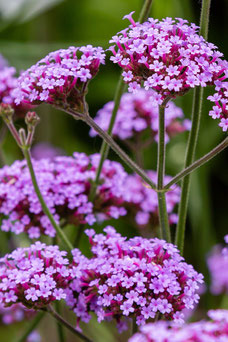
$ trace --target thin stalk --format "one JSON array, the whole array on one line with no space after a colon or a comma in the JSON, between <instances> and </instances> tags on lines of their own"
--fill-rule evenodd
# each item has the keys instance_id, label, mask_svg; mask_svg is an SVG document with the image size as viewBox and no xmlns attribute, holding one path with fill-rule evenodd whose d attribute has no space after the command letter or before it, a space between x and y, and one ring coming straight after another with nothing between
<instances>
[{"instance_id":1,"label":"thin stalk","mask_svg":"<svg viewBox=\"0 0 228 342\"><path fill-rule=\"evenodd\" d=\"M121 75L120 77L117 86L114 98L114 106L111 117L109 125L107 132L110 136L112 133L113 127L115 122L121 98L126 86L123 81ZM95 196L97 185L98 187L101 172L102 168L104 162L107 157L109 150L109 146L104 139L100 150L100 159L99 164L96 171L96 176L91 188L90 195L90 200L93 200Z\"/></svg>"},{"instance_id":2,"label":"thin stalk","mask_svg":"<svg viewBox=\"0 0 228 342\"><path fill-rule=\"evenodd\" d=\"M158 140L157 173L157 189L159 190L163 189L163 185L165 170L165 157L166 153L165 136L165 107L168 99L162 103L159 107L159 136ZM163 237L166 241L171 242L171 237L167 211L166 204L166 196L164 192L157 192L158 200L159 217L160 227L160 234L162 239Z\"/></svg>"},{"instance_id":3,"label":"thin stalk","mask_svg":"<svg viewBox=\"0 0 228 342\"><path fill-rule=\"evenodd\" d=\"M82 224L78 226L78 229L77 234L75 238L74 247L78 247L83 233L85 225Z\"/></svg>"},{"instance_id":4,"label":"thin stalk","mask_svg":"<svg viewBox=\"0 0 228 342\"><path fill-rule=\"evenodd\" d=\"M48 307L48 312L57 320L69 330L74 334L80 338L81 338L81 340L88 342L92 342L92 340L87 337L82 333L78 330L75 329L71 324L64 320L64 318L57 313L52 307L50 304Z\"/></svg>"},{"instance_id":5,"label":"thin stalk","mask_svg":"<svg viewBox=\"0 0 228 342\"><path fill-rule=\"evenodd\" d=\"M145 0L141 12L139 16L139 22L141 23L147 20L148 17L151 9L152 1L153 0Z\"/></svg>"},{"instance_id":6,"label":"thin stalk","mask_svg":"<svg viewBox=\"0 0 228 342\"><path fill-rule=\"evenodd\" d=\"M222 142L209 152L199 159L183 170L174 177L173 177L171 181L164 186L163 189L167 189L168 190L171 186L179 181L186 176L191 173L195 170L209 161L222 151L228 146L228 137L226 137Z\"/></svg>"},{"instance_id":7,"label":"thin stalk","mask_svg":"<svg viewBox=\"0 0 228 342\"><path fill-rule=\"evenodd\" d=\"M198 88L194 90L193 100L192 117L192 126L191 130L189 134L188 143L186 152L185 163L185 168L186 168L193 163L198 137L199 128L202 108L203 88ZM179 217L177 226L175 239L175 243L178 247L181 253L183 253L184 245L185 228L186 222L188 202L190 186L190 175L187 175L182 181L181 191L181 195L178 212L178 217Z\"/></svg>"},{"instance_id":8,"label":"thin stalk","mask_svg":"<svg viewBox=\"0 0 228 342\"><path fill-rule=\"evenodd\" d=\"M39 200L43 210L45 214L49 219L52 225L56 231L60 238L65 244L69 252L73 249L73 246L68 239L61 228L59 227L49 209L47 206L45 201L42 195L37 181L32 162L29 149L26 148L22 148L23 153L27 163L31 177L34 188L34 189Z\"/></svg>"},{"instance_id":9,"label":"thin stalk","mask_svg":"<svg viewBox=\"0 0 228 342\"><path fill-rule=\"evenodd\" d=\"M133 335L137 332L138 328L138 325L136 324L136 320L134 317L132 320L132 335Z\"/></svg>"},{"instance_id":10,"label":"thin stalk","mask_svg":"<svg viewBox=\"0 0 228 342\"><path fill-rule=\"evenodd\" d=\"M89 115L84 115L83 120L84 121L99 134L116 153L125 163L127 165L135 172L148 184L149 184L152 189L156 190L156 186L154 183L140 167L128 156L112 138L111 136L101 129Z\"/></svg>"},{"instance_id":11,"label":"thin stalk","mask_svg":"<svg viewBox=\"0 0 228 342\"><path fill-rule=\"evenodd\" d=\"M38 325L43 318L45 314L45 312L39 312L36 316L32 321L31 323L26 330L23 335L17 342L24 342L26 341L28 337L32 332Z\"/></svg>"},{"instance_id":12,"label":"thin stalk","mask_svg":"<svg viewBox=\"0 0 228 342\"><path fill-rule=\"evenodd\" d=\"M192 125L191 130L189 135L184 167L186 168L193 163L196 147L198 139L198 135L200 124L203 96L203 88L198 88L198 87L194 89L192 112ZM178 213L179 218L176 233L175 242L179 249L181 253L183 253L184 245L185 230L187 211L188 202L190 186L190 174L183 179L182 183L181 192L181 196ZM211 0L202 0L202 4L200 22L200 34L207 40L209 21L209 16L210 6Z\"/></svg>"},{"instance_id":13,"label":"thin stalk","mask_svg":"<svg viewBox=\"0 0 228 342\"><path fill-rule=\"evenodd\" d=\"M120 103L122 95L126 87L122 79L122 76L120 76L119 81L116 88L114 99L114 106L111 117L107 133L112 136L112 132L116 118ZM99 184L99 180L102 168L104 162L107 157L109 150L109 145L105 142L107 141L103 141L102 144L100 152L100 159L96 174L95 180L93 186L92 185L90 196L92 200L94 198L97 186ZM139 22L141 23L147 19L149 15L152 3L152 0L145 0L145 1L139 16Z\"/></svg>"},{"instance_id":14,"label":"thin stalk","mask_svg":"<svg viewBox=\"0 0 228 342\"><path fill-rule=\"evenodd\" d=\"M57 324L58 337L59 341L60 342L65 342L65 338L62 324L59 324L61 323L57 321L56 325ZM55 303L56 312L59 314L60 314L60 303L61 302L57 301Z\"/></svg>"}]
</instances>

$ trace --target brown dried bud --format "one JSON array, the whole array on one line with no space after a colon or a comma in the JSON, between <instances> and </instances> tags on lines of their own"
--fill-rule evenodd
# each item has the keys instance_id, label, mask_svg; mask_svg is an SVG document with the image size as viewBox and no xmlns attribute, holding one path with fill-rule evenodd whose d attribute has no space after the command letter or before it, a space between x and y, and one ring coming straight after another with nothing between
<instances>
[{"instance_id":1,"label":"brown dried bud","mask_svg":"<svg viewBox=\"0 0 228 342\"><path fill-rule=\"evenodd\" d=\"M6 124L10 123L12 122L12 118L14 113L14 109L11 106L11 105L5 103L1 103L0 106L0 116L2 117Z\"/></svg>"}]
</instances>

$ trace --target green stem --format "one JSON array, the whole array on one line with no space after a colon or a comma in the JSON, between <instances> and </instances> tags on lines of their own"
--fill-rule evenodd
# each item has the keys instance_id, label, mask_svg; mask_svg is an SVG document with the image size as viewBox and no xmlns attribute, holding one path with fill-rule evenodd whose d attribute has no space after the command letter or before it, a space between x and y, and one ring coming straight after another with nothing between
<instances>
[{"instance_id":1,"label":"green stem","mask_svg":"<svg viewBox=\"0 0 228 342\"><path fill-rule=\"evenodd\" d=\"M198 87L194 89L192 112L192 125L188 140L185 161L185 168L186 168L193 163L198 137L201 116L203 97L203 88L198 88ZM182 183L181 192L181 196L178 213L179 218L177 226L176 233L175 242L179 249L181 253L183 253L186 221L187 213L188 200L189 196L190 184L190 174L183 179ZM209 21L209 16L210 6L211 0L202 0L202 4L200 22L200 34L207 40Z\"/></svg>"},{"instance_id":2,"label":"green stem","mask_svg":"<svg viewBox=\"0 0 228 342\"><path fill-rule=\"evenodd\" d=\"M210 10L211 0L203 0L202 3L201 13L200 22L200 30L199 32L207 41L208 35L209 22Z\"/></svg>"},{"instance_id":3,"label":"green stem","mask_svg":"<svg viewBox=\"0 0 228 342\"><path fill-rule=\"evenodd\" d=\"M163 183L165 171L165 156L166 152L165 137L165 107L168 101L168 99L163 102L163 104L159 106L159 137L158 142L157 177L157 189L159 190L163 189ZM159 217L160 227L160 234L162 239L163 237L166 241L171 242L171 237L167 211L166 204L166 196L164 192L157 192L158 200Z\"/></svg>"},{"instance_id":4,"label":"green stem","mask_svg":"<svg viewBox=\"0 0 228 342\"><path fill-rule=\"evenodd\" d=\"M148 184L149 184L152 189L156 190L156 186L154 183L140 167L126 154L112 138L111 136L101 129L89 115L84 115L83 120L100 135L107 143L118 155L125 163L127 165L135 172Z\"/></svg>"},{"instance_id":5,"label":"green stem","mask_svg":"<svg viewBox=\"0 0 228 342\"><path fill-rule=\"evenodd\" d=\"M65 338L62 324L59 324L61 323L57 321L57 328L59 340L59 342L65 342ZM56 312L59 314L60 314L60 303L61 302L57 301L55 303Z\"/></svg>"},{"instance_id":6,"label":"green stem","mask_svg":"<svg viewBox=\"0 0 228 342\"><path fill-rule=\"evenodd\" d=\"M22 150L28 166L30 173L35 192L39 200L43 210L45 214L49 219L52 225L55 229L60 238L65 244L69 252L73 249L73 246L68 239L61 228L59 227L49 209L47 206L45 201L42 195L37 181L32 162L29 149L26 147L22 147Z\"/></svg>"},{"instance_id":7,"label":"green stem","mask_svg":"<svg viewBox=\"0 0 228 342\"><path fill-rule=\"evenodd\" d=\"M88 342L92 342L92 340L91 340L83 334L78 330L75 329L71 324L64 320L64 318L57 313L52 307L50 304L48 307L48 312L57 320L69 330L74 334L80 338L82 340Z\"/></svg>"},{"instance_id":8,"label":"green stem","mask_svg":"<svg viewBox=\"0 0 228 342\"><path fill-rule=\"evenodd\" d=\"M83 234L85 225L82 224L78 226L78 231L76 237L75 236L74 248L79 246L79 245L82 235Z\"/></svg>"},{"instance_id":9,"label":"green stem","mask_svg":"<svg viewBox=\"0 0 228 342\"><path fill-rule=\"evenodd\" d=\"M139 22L141 23L147 20L147 19L149 15L152 3L152 0L145 0L144 3L144 4L140 13L139 18Z\"/></svg>"},{"instance_id":10,"label":"green stem","mask_svg":"<svg viewBox=\"0 0 228 342\"><path fill-rule=\"evenodd\" d=\"M112 136L112 132L116 118L121 99L121 97L124 91L126 86L123 81L121 75L115 92L114 101L114 106L111 117L107 133ZM93 199L95 195L97 186L99 184L99 180L102 168L104 162L107 157L109 150L109 145L105 142L107 141L103 141L102 144L100 152L100 159L98 167L96 173L96 175L94 183L91 189L90 195L91 199ZM139 22L141 23L147 19L149 15L152 3L152 0L145 0L145 1L139 16Z\"/></svg>"},{"instance_id":11,"label":"green stem","mask_svg":"<svg viewBox=\"0 0 228 342\"><path fill-rule=\"evenodd\" d=\"M171 186L179 181L187 175L191 173L195 170L209 161L222 151L228 146L228 137L226 137L222 142L209 152L199 159L183 170L174 177L172 179L169 183L167 183L163 189L167 189L168 190Z\"/></svg>"},{"instance_id":12,"label":"green stem","mask_svg":"<svg viewBox=\"0 0 228 342\"><path fill-rule=\"evenodd\" d=\"M137 334L138 326L136 323L136 319L134 318L132 318L132 334L133 336L136 332Z\"/></svg>"},{"instance_id":13,"label":"green stem","mask_svg":"<svg viewBox=\"0 0 228 342\"><path fill-rule=\"evenodd\" d=\"M26 331L25 331L23 335L17 342L25 342L28 337L32 332L38 325L44 316L45 314L45 312L39 312L28 327Z\"/></svg>"},{"instance_id":14,"label":"green stem","mask_svg":"<svg viewBox=\"0 0 228 342\"><path fill-rule=\"evenodd\" d=\"M114 100L114 106L111 117L109 125L107 132L110 136L112 133L113 127L115 122L122 95L124 91L126 86L122 79L122 76L120 76L118 84L116 90ZM96 174L95 180L92 185L90 195L91 200L93 200L95 196L97 185L98 187L99 181L99 180L102 168L104 162L107 157L109 150L109 146L104 139L100 150L100 159Z\"/></svg>"},{"instance_id":15,"label":"green stem","mask_svg":"<svg viewBox=\"0 0 228 342\"><path fill-rule=\"evenodd\" d=\"M194 90L193 102L192 115L192 125L191 130L189 134L188 143L186 152L185 163L185 168L192 164L194 158L198 136L201 115L203 94L203 88L198 88ZM189 196L190 184L190 174L183 179L181 189L181 195L178 213L178 217L179 217L176 231L175 242L179 249L181 253L183 253L184 245L185 227L186 223L188 200Z\"/></svg>"}]
</instances>

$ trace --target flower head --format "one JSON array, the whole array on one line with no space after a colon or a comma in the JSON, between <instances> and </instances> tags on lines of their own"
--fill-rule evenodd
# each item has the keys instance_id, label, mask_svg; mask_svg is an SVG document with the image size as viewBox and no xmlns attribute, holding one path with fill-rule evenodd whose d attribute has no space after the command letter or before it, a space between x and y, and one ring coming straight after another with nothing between
<instances>
[{"instance_id":1,"label":"flower head","mask_svg":"<svg viewBox=\"0 0 228 342\"><path fill-rule=\"evenodd\" d=\"M215 82L215 93L207 98L212 102L213 102L213 107L209 114L213 119L220 119L220 121L219 126L223 128L222 129L225 133L228 129L228 63L227 61L223 61L224 72L224 76L220 77L221 78L216 81Z\"/></svg>"},{"instance_id":2,"label":"flower head","mask_svg":"<svg viewBox=\"0 0 228 342\"><path fill-rule=\"evenodd\" d=\"M69 262L66 256L67 252L63 251L60 251L58 246L48 246L37 241L36 243L26 248L18 248L11 253L0 259L0 295L1 301L6 307L16 303L20 303L29 308L38 309L42 308L54 301L64 299L66 296L64 290L67 286L70 279L70 275L67 266Z\"/></svg>"},{"instance_id":3,"label":"flower head","mask_svg":"<svg viewBox=\"0 0 228 342\"><path fill-rule=\"evenodd\" d=\"M145 239L141 237L136 237L128 240L116 232L114 228L109 226L104 229L106 234L97 234L92 230L86 231L91 245L92 258L88 259L81 257L76 249L73 253L75 266L74 268L75 278L70 285L66 300L68 304L72 308L79 319L87 322L90 318L89 312L96 312L99 321L106 319L114 319L119 323L127 318L135 318L138 325L144 324L148 319L152 320L158 315L167 319L173 319L186 308L193 308L200 298L195 294L204 276L197 273L192 266L185 263L175 246L158 239Z\"/></svg>"},{"instance_id":4,"label":"flower head","mask_svg":"<svg viewBox=\"0 0 228 342\"><path fill-rule=\"evenodd\" d=\"M123 201L124 183L127 176L123 168L119 163L106 160L102 169L100 180L100 184L98 185L94 203L90 202L89 197L92 182L95 178L100 156L96 154L88 156L83 153L74 153L74 157L56 157L51 160L47 159L43 159L38 161L33 161L35 172L41 192L56 221L64 220L64 224L69 224L77 225L87 223L91 225L98 220L103 220L111 217L117 218L126 214L126 210L122 205ZM0 216L2 220L1 229L5 231L11 231L17 234L27 232L30 238L39 238L41 233L46 235L55 236L55 231L46 215L44 215L41 205L35 193L27 165L25 161L16 161L10 166L3 167L0 171Z\"/></svg>"},{"instance_id":5,"label":"flower head","mask_svg":"<svg viewBox=\"0 0 228 342\"><path fill-rule=\"evenodd\" d=\"M228 310L211 310L207 313L211 321L201 321L193 323L187 324L182 327L163 321L148 324L140 328L140 332L132 336L128 341L131 342L172 342L176 341L181 342L209 341L214 342L224 342L228 340Z\"/></svg>"},{"instance_id":6,"label":"flower head","mask_svg":"<svg viewBox=\"0 0 228 342\"><path fill-rule=\"evenodd\" d=\"M14 91L17 85L16 68L12 67L5 65L6 64L1 65L1 59L0 62L0 103L7 104L11 106L14 110L17 117L23 116L27 110L28 111L31 107L31 106L25 103L16 105L14 101L15 99Z\"/></svg>"},{"instance_id":7,"label":"flower head","mask_svg":"<svg viewBox=\"0 0 228 342\"><path fill-rule=\"evenodd\" d=\"M24 102L36 105L45 102L66 109L73 108L79 111L82 110L81 106L85 95L88 83L97 73L101 62L103 65L105 56L102 48L89 45L85 46L79 47L70 47L67 49L63 49L52 52L25 71L19 76L17 87L14 92L15 99L15 103L19 104Z\"/></svg>"},{"instance_id":8,"label":"flower head","mask_svg":"<svg viewBox=\"0 0 228 342\"><path fill-rule=\"evenodd\" d=\"M127 93L122 96L115 123L112 134L116 137L122 140L130 139L134 141L146 131L149 131L150 136L148 140L157 141L158 137L158 114L157 93L151 90L147 91L141 89L135 94ZM170 100L165 110L166 140L167 143L172 136L189 129L190 124L189 120L183 120L183 111L172 102ZM98 111L95 121L105 132L108 128L113 108L114 108L114 102L108 102L103 108ZM91 130L89 135L94 136L97 134L94 130Z\"/></svg>"},{"instance_id":9,"label":"flower head","mask_svg":"<svg viewBox=\"0 0 228 342\"><path fill-rule=\"evenodd\" d=\"M203 37L198 34L198 27L194 24L190 24L185 20L178 18L174 20L168 17L160 21L157 19L150 18L142 24L133 22L129 17L131 24L127 29L122 31L112 38L110 42L116 44L110 47L113 55L110 60L119 65L124 71L123 75L126 83L128 83L130 92L137 92L142 82L145 90L152 89L157 91L161 97L161 102L168 97L171 98L185 94L190 89L199 86L203 87L214 84L214 82L223 76L225 69L224 65L220 58L223 55L217 49L215 45L206 41Z\"/></svg>"},{"instance_id":10,"label":"flower head","mask_svg":"<svg viewBox=\"0 0 228 342\"><path fill-rule=\"evenodd\" d=\"M211 277L211 286L210 288L212 293L216 295L226 292L228 295L228 246L222 249L221 246L215 246L212 251L208 257L207 262ZM225 237L225 242L228 243L227 234Z\"/></svg>"}]
</instances>

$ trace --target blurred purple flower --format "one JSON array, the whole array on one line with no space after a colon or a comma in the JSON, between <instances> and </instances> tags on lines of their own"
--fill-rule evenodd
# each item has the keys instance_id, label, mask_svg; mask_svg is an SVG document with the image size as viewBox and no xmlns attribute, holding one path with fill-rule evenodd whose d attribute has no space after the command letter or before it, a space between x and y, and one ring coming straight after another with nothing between
<instances>
[{"instance_id":1,"label":"blurred purple flower","mask_svg":"<svg viewBox=\"0 0 228 342\"><path fill-rule=\"evenodd\" d=\"M211 310L207 313L211 321L201 321L184 325L181 327L175 324L163 321L148 324L140 327L140 331L131 337L128 341L131 342L194 342L198 341L213 342L223 342L228 341L228 310L221 310Z\"/></svg>"},{"instance_id":2,"label":"blurred purple flower","mask_svg":"<svg viewBox=\"0 0 228 342\"><path fill-rule=\"evenodd\" d=\"M228 247L223 248L223 250L221 246L215 246L212 251L209 255L207 259L207 262L211 277L211 284L210 289L213 294L217 295L225 292L226 293L228 294ZM227 238L227 234L225 237L225 242L228 243Z\"/></svg>"},{"instance_id":3,"label":"blurred purple flower","mask_svg":"<svg viewBox=\"0 0 228 342\"><path fill-rule=\"evenodd\" d=\"M147 91L141 89L135 94L126 93L122 96L119 109L118 108L117 116L113 130L113 136L123 140L130 139L134 141L139 135L148 130L150 134L150 140L152 137L152 141L157 141L158 137L158 105L156 102L157 93L151 90ZM176 106L173 102L169 102L166 108L165 113L166 137L166 142L168 142L171 137L179 133L190 129L191 125L190 120L183 120L183 112L181 108ZM98 111L95 121L105 132L108 128L113 108L114 108L114 102L108 102L103 108ZM92 129L89 135L94 136L98 134Z\"/></svg>"},{"instance_id":4,"label":"blurred purple flower","mask_svg":"<svg viewBox=\"0 0 228 342\"><path fill-rule=\"evenodd\" d=\"M185 262L174 245L158 239L145 239L141 237L132 238L128 240L115 231L113 227L107 226L104 230L106 234L95 234L95 230L87 230L93 256L89 259L83 257L77 249L73 251L75 267L71 271L75 276L67 292L67 304L72 308L78 319L86 322L90 321L90 312L96 312L99 322L105 319L114 319L118 324L127 318L135 318L138 325L144 324L149 319L153 321L157 316L176 321L177 313L179 321L182 311L186 308L193 309L199 298L196 292L203 281L203 276L195 271L193 267Z\"/></svg>"}]
</instances>

